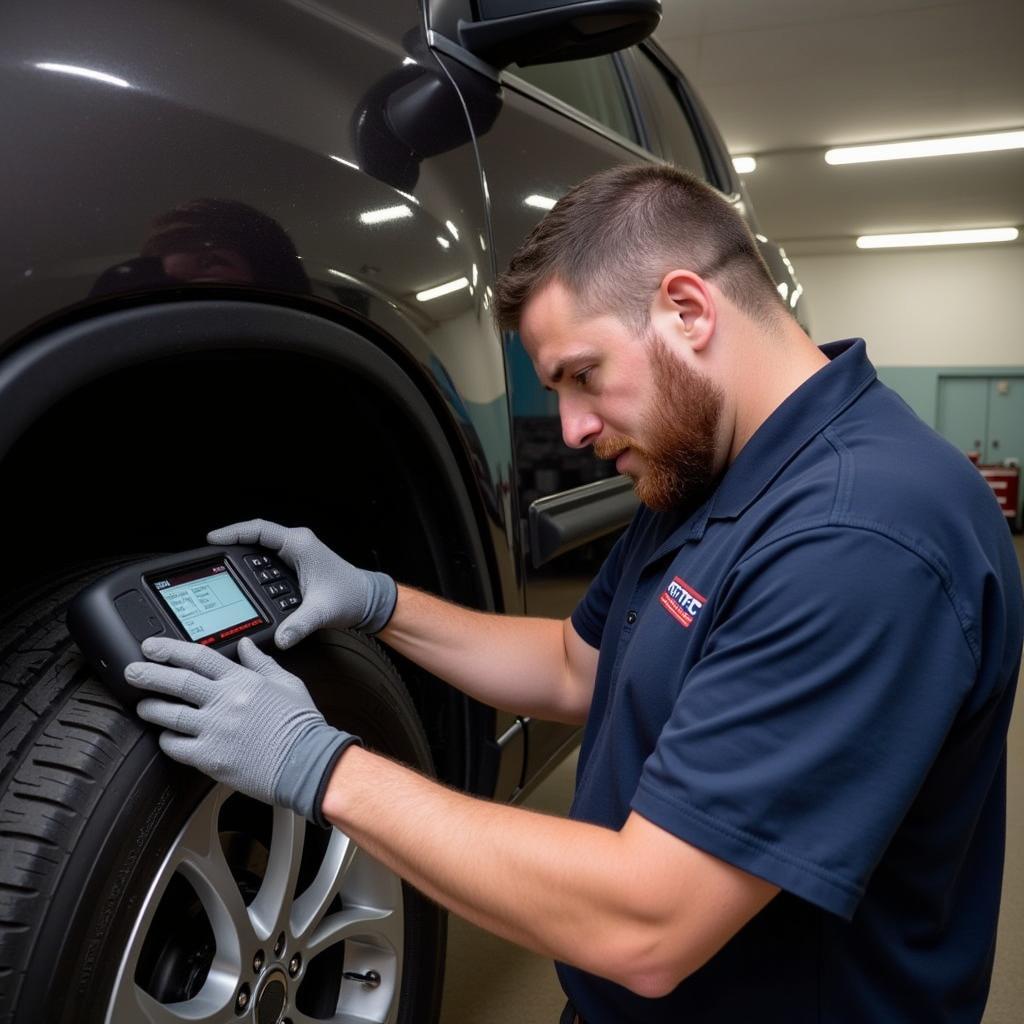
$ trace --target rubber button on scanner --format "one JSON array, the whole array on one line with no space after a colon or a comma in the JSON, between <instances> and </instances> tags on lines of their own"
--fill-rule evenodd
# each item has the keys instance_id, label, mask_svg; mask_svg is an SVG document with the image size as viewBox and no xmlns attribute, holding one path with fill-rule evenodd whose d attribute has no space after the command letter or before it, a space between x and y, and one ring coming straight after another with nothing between
<instances>
[{"instance_id":1,"label":"rubber button on scanner","mask_svg":"<svg viewBox=\"0 0 1024 1024\"><path fill-rule=\"evenodd\" d=\"M626 623L630 625L634 624L638 618L636 610L630 610L626 616Z\"/></svg>"}]
</instances>

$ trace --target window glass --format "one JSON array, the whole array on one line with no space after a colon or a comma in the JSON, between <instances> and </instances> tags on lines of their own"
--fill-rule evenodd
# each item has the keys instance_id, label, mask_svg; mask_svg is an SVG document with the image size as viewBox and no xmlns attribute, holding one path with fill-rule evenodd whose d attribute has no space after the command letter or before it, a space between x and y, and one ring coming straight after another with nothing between
<instances>
[{"instance_id":1,"label":"window glass","mask_svg":"<svg viewBox=\"0 0 1024 1024\"><path fill-rule=\"evenodd\" d=\"M585 59L524 67L512 64L510 72L566 103L620 135L639 142L622 81L611 55L602 55Z\"/></svg>"},{"instance_id":2,"label":"window glass","mask_svg":"<svg viewBox=\"0 0 1024 1024\"><path fill-rule=\"evenodd\" d=\"M665 70L644 51L638 48L634 52L636 59L635 66L640 76L655 122L652 126L652 135L661 142L659 155L665 159L708 180L709 178L698 140L679 97L675 78L670 80Z\"/></svg>"}]
</instances>

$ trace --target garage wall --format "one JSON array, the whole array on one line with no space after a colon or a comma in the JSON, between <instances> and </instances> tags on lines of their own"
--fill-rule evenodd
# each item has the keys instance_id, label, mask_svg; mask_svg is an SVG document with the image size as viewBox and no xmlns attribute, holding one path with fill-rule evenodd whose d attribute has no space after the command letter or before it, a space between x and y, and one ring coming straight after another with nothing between
<instances>
[{"instance_id":1,"label":"garage wall","mask_svg":"<svg viewBox=\"0 0 1024 1024\"><path fill-rule=\"evenodd\" d=\"M814 337L818 343L848 337L863 337L881 378L901 395L929 423L935 426L939 374L1002 376L1024 374L1024 244L998 246L954 247L940 250L793 256L796 272L808 298Z\"/></svg>"}]
</instances>

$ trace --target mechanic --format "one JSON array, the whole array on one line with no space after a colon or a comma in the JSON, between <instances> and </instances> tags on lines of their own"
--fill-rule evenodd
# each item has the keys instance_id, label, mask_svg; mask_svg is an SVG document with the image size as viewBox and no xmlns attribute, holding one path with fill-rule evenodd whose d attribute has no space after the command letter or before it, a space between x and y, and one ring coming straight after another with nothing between
<instances>
[{"instance_id":1,"label":"mechanic","mask_svg":"<svg viewBox=\"0 0 1024 1024\"><path fill-rule=\"evenodd\" d=\"M1021 656L1023 596L1013 546L995 500L977 471L878 380L860 338L816 347L781 301L747 226L718 192L671 166L613 168L576 185L538 224L497 283L497 322L519 331L541 381L557 393L565 443L590 447L633 479L642 505L569 620L560 621L485 614L459 607L348 564L307 530L256 520L212 531L210 543L262 543L298 569L304 602L275 638L285 648L322 626L362 628L477 699L512 712L585 725L574 800L568 820L463 795L378 755L324 721L301 682L244 639L239 665L200 645L155 638L126 675L136 685L178 701L145 698L137 711L158 726L164 752L243 792L336 827L427 895L483 928L554 959L569 1001L562 1022L978 1021L992 969L1004 845L1006 733Z\"/></svg>"}]
</instances>

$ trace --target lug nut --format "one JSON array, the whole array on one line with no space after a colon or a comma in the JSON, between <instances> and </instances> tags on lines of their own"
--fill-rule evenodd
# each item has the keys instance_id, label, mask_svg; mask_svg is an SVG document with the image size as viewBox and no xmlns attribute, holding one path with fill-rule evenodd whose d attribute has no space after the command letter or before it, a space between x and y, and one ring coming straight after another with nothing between
<instances>
[{"instance_id":1,"label":"lug nut","mask_svg":"<svg viewBox=\"0 0 1024 1024\"><path fill-rule=\"evenodd\" d=\"M301 957L299 954L295 954L290 960L288 969L291 976L294 977L298 974L301 966Z\"/></svg>"},{"instance_id":2,"label":"lug nut","mask_svg":"<svg viewBox=\"0 0 1024 1024\"><path fill-rule=\"evenodd\" d=\"M243 1013L249 1003L250 991L247 984L243 984L237 995L236 1002L236 1013Z\"/></svg>"},{"instance_id":3,"label":"lug nut","mask_svg":"<svg viewBox=\"0 0 1024 1024\"><path fill-rule=\"evenodd\" d=\"M258 950L254 956L253 961L253 970L255 973L259 973L264 965L265 959L264 950Z\"/></svg>"},{"instance_id":4,"label":"lug nut","mask_svg":"<svg viewBox=\"0 0 1024 1024\"><path fill-rule=\"evenodd\" d=\"M282 931L279 935L275 943L273 950L275 957L280 957L284 950L285 946L285 933Z\"/></svg>"}]
</instances>

